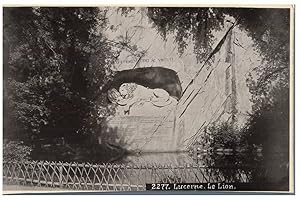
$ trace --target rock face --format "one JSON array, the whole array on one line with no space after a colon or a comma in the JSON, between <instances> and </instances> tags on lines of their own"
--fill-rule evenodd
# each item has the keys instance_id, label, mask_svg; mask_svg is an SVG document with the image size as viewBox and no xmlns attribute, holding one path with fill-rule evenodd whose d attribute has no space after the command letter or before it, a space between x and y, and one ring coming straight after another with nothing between
<instances>
[{"instance_id":1,"label":"rock face","mask_svg":"<svg viewBox=\"0 0 300 200\"><path fill-rule=\"evenodd\" d=\"M125 49L121 51L116 67L116 71L124 71L111 86L110 97L111 102L119 104L116 115L108 119L104 125L102 136L104 141L122 146L131 151L156 152L186 151L189 146L197 141L203 132L204 127L216 121L236 120L241 125L246 118L246 113L251 109L250 94L246 85L247 73L260 64L259 58L252 47L252 42L245 33L236 28L231 31L218 52L205 64L197 62L192 43L189 43L183 55L177 54L177 47L174 37L169 34L165 41L158 35L141 10L137 10L127 18L111 10L110 21L116 28L107 32L109 38L124 38L128 35L132 36L129 45L136 46L137 51L145 53L136 55ZM161 82L159 86L141 82L138 72L147 71L156 68L153 66L161 66L168 69L178 77L172 79L173 88L180 84L181 89L177 89L173 91L164 85L168 79L168 72L160 77ZM228 27L221 31L215 33L216 44L222 39ZM124 82L124 74L129 74L135 72L134 76ZM178 99L180 90L185 91ZM149 73L142 73L143 77ZM152 76L146 80L153 80ZM187 88L192 79L192 84ZM126 82L130 85L122 85ZM200 69L199 75L195 76Z\"/></svg>"},{"instance_id":2,"label":"rock face","mask_svg":"<svg viewBox=\"0 0 300 200\"><path fill-rule=\"evenodd\" d=\"M115 88L109 90L108 95L110 102L118 104L116 115L109 119L103 127L103 131L101 134L101 138L107 143L121 146L129 151L158 152L176 151L177 145L174 141L175 127L176 106L178 102L175 98L171 97L167 91L160 88L151 89L135 83L123 83L117 91Z\"/></svg>"}]
</instances>

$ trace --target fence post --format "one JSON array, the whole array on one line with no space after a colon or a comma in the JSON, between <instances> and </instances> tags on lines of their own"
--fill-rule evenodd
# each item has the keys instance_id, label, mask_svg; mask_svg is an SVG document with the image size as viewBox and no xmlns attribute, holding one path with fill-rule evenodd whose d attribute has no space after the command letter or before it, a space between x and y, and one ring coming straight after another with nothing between
<instances>
[{"instance_id":1,"label":"fence post","mask_svg":"<svg viewBox=\"0 0 300 200\"><path fill-rule=\"evenodd\" d=\"M59 183L61 189L63 185L62 179L63 173L63 165L60 161L59 172Z\"/></svg>"}]
</instances>

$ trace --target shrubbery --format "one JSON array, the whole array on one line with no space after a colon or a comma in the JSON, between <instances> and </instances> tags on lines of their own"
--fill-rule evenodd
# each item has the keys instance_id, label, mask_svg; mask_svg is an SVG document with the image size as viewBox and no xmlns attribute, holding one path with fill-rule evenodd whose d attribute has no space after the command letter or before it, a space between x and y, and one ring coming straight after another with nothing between
<instances>
[{"instance_id":1,"label":"shrubbery","mask_svg":"<svg viewBox=\"0 0 300 200\"><path fill-rule=\"evenodd\" d=\"M241 136L238 129L234 124L225 122L221 122L223 123L217 124L215 123L205 128L204 135L205 140L207 141L206 145L211 149L216 149L220 148L227 149L237 149L235 148L239 146L241 140Z\"/></svg>"},{"instance_id":2,"label":"shrubbery","mask_svg":"<svg viewBox=\"0 0 300 200\"><path fill-rule=\"evenodd\" d=\"M31 155L32 148L23 144L23 142L15 141L6 141L4 142L3 151L3 161L9 162L12 161L25 161L30 159L30 153Z\"/></svg>"}]
</instances>

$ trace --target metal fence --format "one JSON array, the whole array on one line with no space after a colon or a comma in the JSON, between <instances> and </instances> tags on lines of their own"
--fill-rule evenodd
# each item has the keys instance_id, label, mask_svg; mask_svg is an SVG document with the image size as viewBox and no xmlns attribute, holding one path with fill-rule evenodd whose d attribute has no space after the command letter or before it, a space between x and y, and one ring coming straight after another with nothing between
<instances>
[{"instance_id":1,"label":"metal fence","mask_svg":"<svg viewBox=\"0 0 300 200\"><path fill-rule=\"evenodd\" d=\"M57 162L41 161L28 161L24 162L3 162L3 180L5 184L30 185L40 187L57 187L72 190L88 190L111 191L144 191L146 188L146 183L195 183L218 182L238 182L242 183L251 182L253 171L251 168L238 169L230 168L222 168L208 167L195 165L175 166L169 165L165 166L152 164L154 165L137 166L104 164L101 165L95 164Z\"/></svg>"}]
</instances>

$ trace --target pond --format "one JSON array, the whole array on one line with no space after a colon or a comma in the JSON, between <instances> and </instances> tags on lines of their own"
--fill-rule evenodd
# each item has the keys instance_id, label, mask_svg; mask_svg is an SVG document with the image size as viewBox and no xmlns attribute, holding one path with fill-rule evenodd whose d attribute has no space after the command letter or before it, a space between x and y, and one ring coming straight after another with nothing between
<instances>
[{"instance_id":1,"label":"pond","mask_svg":"<svg viewBox=\"0 0 300 200\"><path fill-rule=\"evenodd\" d=\"M289 186L289 152L281 151L269 151L241 153L221 152L212 154L195 152L193 153L184 152L162 153L121 154L123 157L118 154L114 155L102 148L97 148L95 153L91 151L92 148L76 148L72 146L72 149L78 153L63 155L68 152L66 148L60 147L51 148L47 151L37 151L36 156L32 158L35 160L48 160L69 162L107 163L122 164L130 166L135 166L138 168L142 166L153 166L150 171L145 169L136 171L132 170L129 172L134 174L138 171L140 177L145 175L145 180L157 180L165 182L171 181L176 182L196 181L199 182L223 182L246 183L252 183L253 190L288 190ZM156 178L152 177L154 172ZM110 158L119 158L113 160ZM196 176L198 179L194 180Z\"/></svg>"},{"instance_id":2,"label":"pond","mask_svg":"<svg viewBox=\"0 0 300 200\"><path fill-rule=\"evenodd\" d=\"M219 181L223 182L248 183L247 188L250 190L275 190L284 191L289 189L289 171L288 152L275 152L271 153L265 152L256 153L241 153L237 154L229 153L216 153L212 154L202 153L154 153L130 154L117 162L118 163L137 166L153 166L151 165L163 166L171 168L182 166L185 171L184 174L177 172L168 176L178 176L178 173L185 177L199 176L198 172L201 171L201 177L198 181L202 182L207 182L208 179L214 182ZM194 168L192 171L189 166L201 166L196 173ZM175 180L183 180L179 178Z\"/></svg>"}]
</instances>

